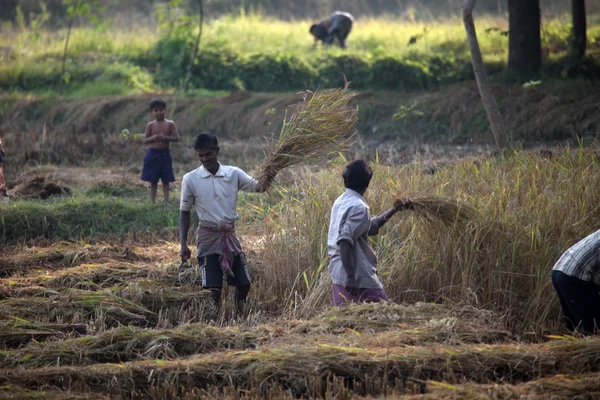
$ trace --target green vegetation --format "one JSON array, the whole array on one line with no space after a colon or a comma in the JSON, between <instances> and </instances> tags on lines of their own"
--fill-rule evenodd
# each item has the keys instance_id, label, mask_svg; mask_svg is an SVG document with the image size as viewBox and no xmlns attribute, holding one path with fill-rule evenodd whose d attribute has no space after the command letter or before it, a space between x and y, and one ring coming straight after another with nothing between
<instances>
[{"instance_id":1,"label":"green vegetation","mask_svg":"<svg viewBox=\"0 0 600 400\"><path fill-rule=\"evenodd\" d=\"M468 50L461 21L457 19L425 23L396 22L382 17L358 20L349 40L349 50L315 48L307 31L310 21L285 22L254 14L233 17L227 16L206 23L198 58L193 70L192 87L219 90L293 91L309 88L342 86L344 73L356 89L399 89L412 90L432 88L439 85L473 78ZM79 97L173 89L179 86L185 74L197 28L177 24L173 29L154 31L144 28L114 26L105 32L90 28L78 28L71 33L65 76L60 74L66 32L42 30L39 26L32 27L24 23L19 31L3 30L0 40L0 88L4 90L42 92L50 91L66 79L68 94ZM600 25L590 23L588 57L583 66L567 63L569 26L565 17L544 21L542 32L546 78L570 76L597 77L597 59L600 49ZM498 74L504 70L508 52L508 38L501 34L508 24L505 19L487 17L476 19L480 41L489 74Z\"/></svg>"},{"instance_id":2,"label":"green vegetation","mask_svg":"<svg viewBox=\"0 0 600 400\"><path fill-rule=\"evenodd\" d=\"M7 243L39 237L74 239L84 237L94 237L111 233L124 234L130 232L156 231L165 228L173 228L178 226L178 209L173 205L165 207L164 204L153 204L147 199L114 197L95 193L107 193L102 189L93 188L86 193L72 197L56 198L47 201L35 200L13 200L9 206L4 206L0 212L0 241ZM122 193L133 192L134 189L124 189Z\"/></svg>"}]
</instances>

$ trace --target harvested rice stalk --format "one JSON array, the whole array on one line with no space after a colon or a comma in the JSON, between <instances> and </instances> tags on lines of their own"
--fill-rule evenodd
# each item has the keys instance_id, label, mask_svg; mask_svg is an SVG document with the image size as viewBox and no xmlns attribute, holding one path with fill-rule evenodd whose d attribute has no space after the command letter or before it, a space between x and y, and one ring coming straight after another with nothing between
<instances>
[{"instance_id":1,"label":"harvested rice stalk","mask_svg":"<svg viewBox=\"0 0 600 400\"><path fill-rule=\"evenodd\" d=\"M487 310L481 310L468 306L459 308L441 304L419 302L411 305L384 302L380 303L354 304L341 308L333 308L310 320L302 322L292 328L295 333L303 334L317 331L338 333L346 329L359 330L383 330L396 327L427 329L434 330L438 333L448 330L453 323L463 321L468 323L466 334L480 330L487 333L490 340L494 334L504 338L510 337L500 317L496 314ZM448 334L452 334L451 329Z\"/></svg>"},{"instance_id":2,"label":"harvested rice stalk","mask_svg":"<svg viewBox=\"0 0 600 400\"><path fill-rule=\"evenodd\" d=\"M6 320L0 322L0 347L12 348L21 346L32 341L42 341L51 338L62 338L74 333L79 334L86 334L86 327L82 324L36 324L14 316Z\"/></svg>"},{"instance_id":3,"label":"harvested rice stalk","mask_svg":"<svg viewBox=\"0 0 600 400\"><path fill-rule=\"evenodd\" d=\"M509 383L516 383L559 373L588 372L597 371L598 366L582 361L581 356L588 358L600 351L600 338L583 341L573 341L561 352L543 345L505 345L443 346L438 345L418 347L405 346L373 349L326 345L297 346L284 348L266 348L253 351L225 351L170 361L139 361L122 364L100 364L78 367L27 368L5 369L0 372L0 384L6 383L35 388L47 385L62 388L68 385L71 389L129 395L133 386L138 391L144 391L161 382L171 382L175 388L186 387L231 386L242 389L251 389L261 385L273 385L294 389L293 396L303 396L308 392L307 381L312 378L331 379L337 376L346 377L348 382L374 383L363 387L364 394L380 395L385 387L396 382L402 382L409 378L417 380L444 380L449 383L502 381Z\"/></svg>"},{"instance_id":4,"label":"harvested rice stalk","mask_svg":"<svg viewBox=\"0 0 600 400\"><path fill-rule=\"evenodd\" d=\"M437 197L426 197L424 198L412 198L412 206L410 209L430 221L439 221L448 226L453 227L459 226L464 227L477 216L477 211L473 208L465 204L453 200L449 200ZM397 199L394 205L404 204L404 199Z\"/></svg>"},{"instance_id":5,"label":"harvested rice stalk","mask_svg":"<svg viewBox=\"0 0 600 400\"><path fill-rule=\"evenodd\" d=\"M167 271L150 264L138 264L119 262L109 262L100 264L84 264L73 267L47 273L24 277L0 279L0 284L6 287L17 288L23 288L35 286L57 289L72 288L90 290L99 290L104 288L108 288L120 283L143 279L162 280L166 285Z\"/></svg>"},{"instance_id":6,"label":"harvested rice stalk","mask_svg":"<svg viewBox=\"0 0 600 400\"><path fill-rule=\"evenodd\" d=\"M92 320L101 321L102 327L133 323L141 324L156 323L157 315L139 304L123 299L105 291L93 292L71 289L51 297L37 297L11 298L0 302L0 319L6 319L15 316L40 323L77 323L88 322Z\"/></svg>"},{"instance_id":7,"label":"harvested rice stalk","mask_svg":"<svg viewBox=\"0 0 600 400\"><path fill-rule=\"evenodd\" d=\"M343 89L335 89L319 90L313 93L307 91L302 102L298 104L289 119L286 114L278 140L273 144L261 169L259 181L263 187L269 187L275 176L280 170L308 159L343 151L347 148L349 140L347 136L355 127L358 121L358 108L349 109L349 103L354 95L350 93L347 86Z\"/></svg>"},{"instance_id":8,"label":"harvested rice stalk","mask_svg":"<svg viewBox=\"0 0 600 400\"><path fill-rule=\"evenodd\" d=\"M97 363L116 363L144 359L169 359L227 349L236 349L241 350L254 347L267 340L267 335L229 328L219 328L203 324L191 324L181 326L172 330L154 330L123 326L92 336L56 342L33 343L21 349L9 351L0 351L0 363L4 368L25 367L38 367L62 365L87 365Z\"/></svg>"},{"instance_id":9,"label":"harvested rice stalk","mask_svg":"<svg viewBox=\"0 0 600 400\"><path fill-rule=\"evenodd\" d=\"M200 322L211 309L212 305L209 292L193 287L165 287L156 282L146 281L138 281L95 292L75 289L66 289L52 293L42 288L44 296L10 297L0 302L0 319L14 315L42 323L57 322L88 323L94 321L97 329L102 329L120 324L133 324L143 326L153 326L168 327L187 322Z\"/></svg>"}]
</instances>

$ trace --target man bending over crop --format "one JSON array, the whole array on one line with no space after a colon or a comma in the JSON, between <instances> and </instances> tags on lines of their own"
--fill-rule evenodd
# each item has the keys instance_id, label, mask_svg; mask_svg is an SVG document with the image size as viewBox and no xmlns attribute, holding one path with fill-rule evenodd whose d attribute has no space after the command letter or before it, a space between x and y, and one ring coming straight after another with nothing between
<instances>
[{"instance_id":1,"label":"man bending over crop","mask_svg":"<svg viewBox=\"0 0 600 400\"><path fill-rule=\"evenodd\" d=\"M236 234L235 222L238 217L236 206L238 191L255 192L265 192L275 177L275 172L268 176L263 185L240 169L233 166L222 165L218 160L219 149L217 139L213 134L205 132L197 135L193 145L202 165L198 168L184 175L182 183L180 209L180 234L181 246L180 255L183 262L187 261L191 255L191 251L187 245L187 240L190 223L190 210L194 206L199 218L199 224L197 232L197 257L202 270L202 283L204 288L211 290L217 313L220 305L223 277L225 275L230 286L235 286L235 297L238 314L242 312L250 287L251 282L244 254Z\"/></svg>"},{"instance_id":2,"label":"man bending over crop","mask_svg":"<svg viewBox=\"0 0 600 400\"><path fill-rule=\"evenodd\" d=\"M597 333L600 326L600 229L576 243L563 254L553 267L552 276L552 281L560 302L567 328L572 331L579 327L584 334L592 334Z\"/></svg>"},{"instance_id":3,"label":"man bending over crop","mask_svg":"<svg viewBox=\"0 0 600 400\"><path fill-rule=\"evenodd\" d=\"M411 208L412 204L411 199L395 202L394 206L379 216L370 218L369 213L369 207L363 197L370 183L373 173L371 168L364 160L356 160L347 165L342 175L347 190L335 201L331 212L328 236L328 253L330 257L329 269L333 285L333 301L336 306L345 305L352 302L376 302L389 300L377 275L377 258L369 243L368 236L376 235L381 227L398 211Z\"/></svg>"}]
</instances>

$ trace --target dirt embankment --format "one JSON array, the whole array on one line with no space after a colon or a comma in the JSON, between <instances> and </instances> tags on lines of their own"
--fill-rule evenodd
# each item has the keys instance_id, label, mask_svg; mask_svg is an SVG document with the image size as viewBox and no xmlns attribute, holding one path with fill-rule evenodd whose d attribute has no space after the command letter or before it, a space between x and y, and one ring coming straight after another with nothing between
<instances>
[{"instance_id":1,"label":"dirt embankment","mask_svg":"<svg viewBox=\"0 0 600 400\"><path fill-rule=\"evenodd\" d=\"M72 165L132 166L139 164L145 150L141 142L120 137L121 130L127 129L132 133L143 133L150 116L146 107L151 95L98 98L79 100L38 99L16 100L10 97L0 98L0 134L5 142L7 169L15 171L32 164L49 163ZM488 151L492 143L492 138L476 85L468 83L433 92L418 93L374 92L359 93L353 102L360 107L358 131L360 142L355 154L368 157L377 147L380 159L391 162L408 162L418 153L425 157L454 156ZM173 146L175 164L186 168L196 162L194 155L189 149L195 134L207 130L217 134L221 141L224 160L246 167L261 159L269 139L277 135L287 108L301 99L302 94L271 94L240 92L228 96L209 98L183 98L167 95L168 117L177 123L182 140ZM528 144L553 143L557 141L572 140L579 136L595 136L600 130L600 92L589 89L564 93L552 86L532 88L510 85L494 85L494 91L506 122L508 134L513 141Z\"/></svg>"}]
</instances>

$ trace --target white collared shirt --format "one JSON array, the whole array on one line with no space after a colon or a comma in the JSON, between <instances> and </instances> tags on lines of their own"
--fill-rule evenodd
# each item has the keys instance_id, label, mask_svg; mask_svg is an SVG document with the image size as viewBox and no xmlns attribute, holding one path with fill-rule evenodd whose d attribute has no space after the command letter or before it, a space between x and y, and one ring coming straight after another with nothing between
<instances>
[{"instance_id":1,"label":"white collared shirt","mask_svg":"<svg viewBox=\"0 0 600 400\"><path fill-rule=\"evenodd\" d=\"M202 166L184 175L182 183L180 207L181 211L190 211L194 205L201 223L217 224L222 223L233 223L239 217L236 208L238 191L256 192L259 187L258 181L248 175L242 169L232 166L223 165L219 164L219 168L215 175L212 174Z\"/></svg>"},{"instance_id":2,"label":"white collared shirt","mask_svg":"<svg viewBox=\"0 0 600 400\"><path fill-rule=\"evenodd\" d=\"M359 288L366 289L382 289L383 287L377 275L377 258L369 243L368 235L372 223L369 213L369 206L359 193L351 189L347 189L341 196L337 198L332 208L328 236L328 253L330 257L330 262L328 267L333 284L345 286L347 275L342 263L339 245L340 241L345 240L352 245L356 264L356 278Z\"/></svg>"}]
</instances>

